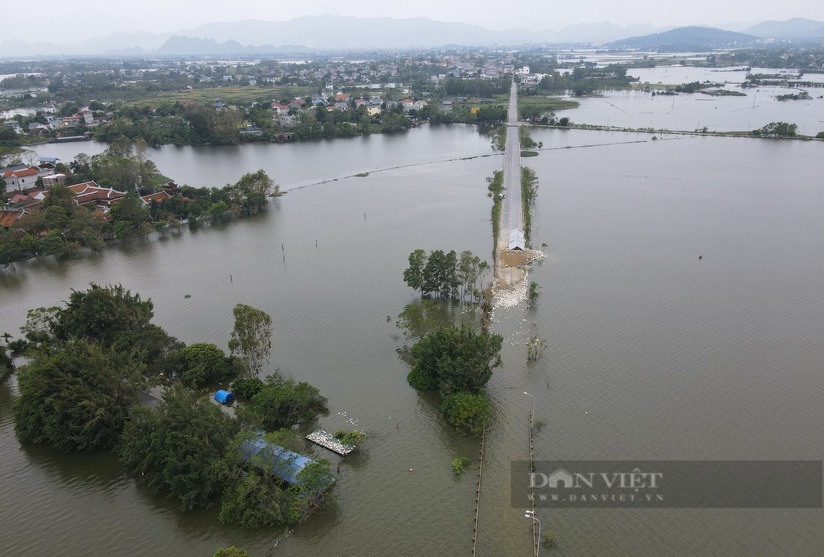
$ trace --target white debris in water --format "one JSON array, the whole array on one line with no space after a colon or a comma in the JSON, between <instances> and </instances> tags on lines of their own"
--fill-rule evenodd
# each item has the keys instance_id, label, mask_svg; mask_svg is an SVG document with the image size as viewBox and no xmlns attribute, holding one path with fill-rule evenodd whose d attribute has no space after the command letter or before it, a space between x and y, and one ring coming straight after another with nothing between
<instances>
[{"instance_id":1,"label":"white debris in water","mask_svg":"<svg viewBox=\"0 0 825 557\"><path fill-rule=\"evenodd\" d=\"M493 305L494 309L515 307L527 298L527 276L525 273L525 278L514 285L504 288L500 287L497 282L494 288L495 296Z\"/></svg>"},{"instance_id":2,"label":"white debris in water","mask_svg":"<svg viewBox=\"0 0 825 557\"><path fill-rule=\"evenodd\" d=\"M515 307L527 299L528 281L528 275L526 266L523 279L516 284L503 287L497 279L494 283L493 288L495 294L493 306L494 309ZM528 250L525 252L526 258L526 263L529 264L537 260L545 258L546 254L542 251L536 250Z\"/></svg>"}]
</instances>

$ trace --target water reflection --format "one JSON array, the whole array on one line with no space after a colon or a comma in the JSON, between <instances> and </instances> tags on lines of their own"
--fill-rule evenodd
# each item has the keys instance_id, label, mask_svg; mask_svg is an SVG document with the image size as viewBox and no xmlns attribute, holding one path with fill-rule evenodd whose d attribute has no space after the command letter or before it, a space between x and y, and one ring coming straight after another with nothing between
<instances>
[{"instance_id":1,"label":"water reflection","mask_svg":"<svg viewBox=\"0 0 825 557\"><path fill-rule=\"evenodd\" d=\"M58 481L59 485L67 486L73 489L89 489L106 493L119 488L125 483L129 481L116 456L112 453L107 451L64 453L51 448L27 443L20 443L20 450L27 459L29 465L39 468Z\"/></svg>"}]
</instances>

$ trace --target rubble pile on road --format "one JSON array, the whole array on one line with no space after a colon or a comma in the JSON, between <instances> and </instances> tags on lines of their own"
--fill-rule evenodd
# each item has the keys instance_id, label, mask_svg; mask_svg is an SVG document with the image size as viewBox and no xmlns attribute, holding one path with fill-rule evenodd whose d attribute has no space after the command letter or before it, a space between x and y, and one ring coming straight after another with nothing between
<instances>
[{"instance_id":1,"label":"rubble pile on road","mask_svg":"<svg viewBox=\"0 0 825 557\"><path fill-rule=\"evenodd\" d=\"M519 280L516 284L510 285L503 284L498 280L495 281L493 288L495 295L493 309L514 307L527 299L528 283L528 276L525 266L525 271L523 280ZM546 257L544 252L536 250L528 250L524 253L527 264Z\"/></svg>"},{"instance_id":2,"label":"rubble pile on road","mask_svg":"<svg viewBox=\"0 0 825 557\"><path fill-rule=\"evenodd\" d=\"M495 294L493 307L494 309L515 307L527 298L527 282L526 278L513 285L503 288L496 282L494 289Z\"/></svg>"}]
</instances>

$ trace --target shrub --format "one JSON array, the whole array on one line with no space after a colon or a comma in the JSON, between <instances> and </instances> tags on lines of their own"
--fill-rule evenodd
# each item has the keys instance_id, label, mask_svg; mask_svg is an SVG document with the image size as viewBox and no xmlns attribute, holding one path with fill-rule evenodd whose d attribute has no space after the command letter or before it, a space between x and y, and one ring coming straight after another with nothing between
<instances>
[{"instance_id":1,"label":"shrub","mask_svg":"<svg viewBox=\"0 0 825 557\"><path fill-rule=\"evenodd\" d=\"M443 409L449 422L460 431L473 434L481 434L490 416L491 407L488 398L483 394L474 394L466 392L460 392L444 398Z\"/></svg>"}]
</instances>

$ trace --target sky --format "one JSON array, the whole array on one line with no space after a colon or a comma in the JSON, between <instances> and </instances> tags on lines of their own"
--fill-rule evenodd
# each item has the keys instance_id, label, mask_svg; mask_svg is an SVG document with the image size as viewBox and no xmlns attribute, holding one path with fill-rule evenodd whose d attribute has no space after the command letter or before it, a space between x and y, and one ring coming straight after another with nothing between
<instances>
[{"instance_id":1,"label":"sky","mask_svg":"<svg viewBox=\"0 0 825 557\"><path fill-rule=\"evenodd\" d=\"M426 17L434 20L474 24L494 30L523 27L533 30L560 30L572 24L607 22L623 25L648 23L658 27L674 27L690 25L751 24L771 19L783 20L797 17L823 21L823 0L756 0L696 0L675 2L671 0L590 0L582 1L558 0L511 0L494 4L477 0L419 0L402 2L382 0L361 0L334 4L326 2L278 2L255 0L133 0L40 0L37 4L37 14L48 14L49 21L70 23L47 26L49 35L38 37L31 32L42 27L25 24L13 25L13 21L30 22L31 14L25 3L17 2L6 8L6 16L0 40L16 38L29 42L58 42L59 29L65 29L73 42L87 38L104 36L114 32L172 32L208 23L249 19L283 21L307 15L333 15L367 17Z\"/></svg>"}]
</instances>

